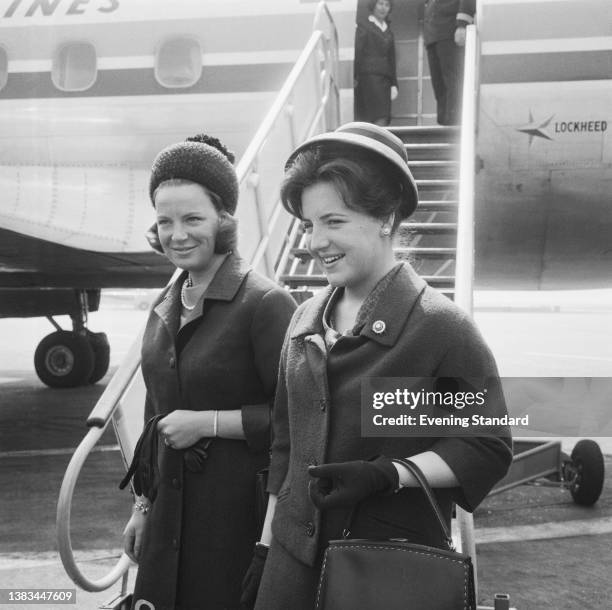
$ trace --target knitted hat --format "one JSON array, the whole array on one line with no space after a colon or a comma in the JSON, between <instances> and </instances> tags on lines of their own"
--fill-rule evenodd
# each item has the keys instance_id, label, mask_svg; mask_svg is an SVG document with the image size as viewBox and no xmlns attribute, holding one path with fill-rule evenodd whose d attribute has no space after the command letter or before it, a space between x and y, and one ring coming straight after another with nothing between
<instances>
[{"instance_id":1,"label":"knitted hat","mask_svg":"<svg viewBox=\"0 0 612 610\"><path fill-rule=\"evenodd\" d=\"M397 175L402 187L402 200L399 210L402 218L406 218L411 215L418 205L418 192L416 183L408 166L408 158L403 142L396 136L386 129L370 123L362 122L353 122L341 126L334 131L313 136L297 147L292 153L286 163L285 170L289 168L300 153L311 148L327 144L342 144L371 152L387 161L398 171Z\"/></svg>"},{"instance_id":2,"label":"knitted hat","mask_svg":"<svg viewBox=\"0 0 612 610\"><path fill-rule=\"evenodd\" d=\"M167 147L160 152L155 159L152 166L149 188L150 196L152 203L155 190L162 182L172 179L184 179L192 181L201 185L218 195L222 200L223 206L228 213L233 215L237 207L239 188L236 172L233 166L234 155L216 138L201 134Z\"/></svg>"}]
</instances>

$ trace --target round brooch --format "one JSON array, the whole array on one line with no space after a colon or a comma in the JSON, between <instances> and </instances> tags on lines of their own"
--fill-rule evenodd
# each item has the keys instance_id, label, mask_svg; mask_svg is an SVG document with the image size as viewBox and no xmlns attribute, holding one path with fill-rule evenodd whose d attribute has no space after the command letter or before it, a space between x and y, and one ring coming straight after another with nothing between
<instances>
[{"instance_id":1,"label":"round brooch","mask_svg":"<svg viewBox=\"0 0 612 610\"><path fill-rule=\"evenodd\" d=\"M376 320L372 325L372 331L377 334L381 334L385 332L386 328L386 325L384 321L380 320Z\"/></svg>"}]
</instances>

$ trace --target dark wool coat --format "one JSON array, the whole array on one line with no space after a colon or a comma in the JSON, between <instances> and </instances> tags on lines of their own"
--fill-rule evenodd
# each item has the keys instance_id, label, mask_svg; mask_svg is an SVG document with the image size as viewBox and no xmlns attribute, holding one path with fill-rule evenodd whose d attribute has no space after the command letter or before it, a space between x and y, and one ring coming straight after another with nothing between
<instances>
[{"instance_id":1,"label":"dark wool coat","mask_svg":"<svg viewBox=\"0 0 612 610\"><path fill-rule=\"evenodd\" d=\"M145 419L177 409L198 410L241 410L246 440L213 439L200 472L194 472L184 460L184 452L169 448L160 443L160 485L157 497L147 518L145 535L134 595L134 604L140 599L150 600L156 610L238 608L242 578L251 560L253 546L261 531L255 517L255 473L268 464L270 407L275 387L282 341L295 305L290 295L271 281L254 272L237 255L230 255L223 263L205 292L199 315L180 329L180 291L185 273L162 295L150 314L142 345L142 369L147 391Z\"/></svg>"},{"instance_id":2,"label":"dark wool coat","mask_svg":"<svg viewBox=\"0 0 612 610\"><path fill-rule=\"evenodd\" d=\"M506 410L494 359L470 318L447 298L431 288L407 265L403 265L384 290L358 336L342 336L327 354L323 337L322 314L331 293L329 288L301 305L294 315L283 347L273 418L274 435L268 490L278 496L272 529L275 540L301 562L311 566L318 562L329 538L339 538L347 516L347 510L318 511L307 494L309 465L369 458L378 454L394 457L406 457L428 450L436 452L451 467L459 482L459 488L435 490L448 521L453 501L472 511L508 469L512 456L509 432L487 437L412 438L406 437L362 438L360 413L361 393L360 380L366 377L492 377L487 404L496 405L495 416L504 415ZM358 510L362 523L352 528L355 537L396 534L429 544L440 543L438 529L419 489L407 488L391 496L370 498ZM373 331L375 321L385 321L386 329L381 335Z\"/></svg>"},{"instance_id":3,"label":"dark wool coat","mask_svg":"<svg viewBox=\"0 0 612 610\"><path fill-rule=\"evenodd\" d=\"M425 5L424 20L424 42L426 46L441 40L453 40L458 21L464 23L472 23L476 8L476 0L427 0Z\"/></svg>"},{"instance_id":4,"label":"dark wool coat","mask_svg":"<svg viewBox=\"0 0 612 610\"><path fill-rule=\"evenodd\" d=\"M357 25L355 37L354 60L355 97L354 102L354 120L368 121L372 122L382 118L390 118L391 109L390 90L391 86L397 86L396 61L394 37L390 27L384 32L375 24L367 20Z\"/></svg>"}]
</instances>

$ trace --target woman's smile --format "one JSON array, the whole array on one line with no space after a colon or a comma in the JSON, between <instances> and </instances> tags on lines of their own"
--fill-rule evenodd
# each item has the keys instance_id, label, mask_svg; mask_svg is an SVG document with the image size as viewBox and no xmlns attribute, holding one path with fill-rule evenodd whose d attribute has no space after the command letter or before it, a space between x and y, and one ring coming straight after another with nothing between
<instances>
[{"instance_id":1,"label":"woman's smile","mask_svg":"<svg viewBox=\"0 0 612 610\"><path fill-rule=\"evenodd\" d=\"M330 267L340 260L346 255L342 254L338 254L336 255L319 255L319 259L325 267L329 268Z\"/></svg>"}]
</instances>

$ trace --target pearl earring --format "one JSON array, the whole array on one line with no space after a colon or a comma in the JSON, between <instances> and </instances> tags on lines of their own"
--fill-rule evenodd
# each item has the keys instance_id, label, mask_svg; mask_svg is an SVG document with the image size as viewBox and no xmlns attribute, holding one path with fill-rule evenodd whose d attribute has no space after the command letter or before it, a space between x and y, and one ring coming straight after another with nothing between
<instances>
[{"instance_id":1,"label":"pearl earring","mask_svg":"<svg viewBox=\"0 0 612 610\"><path fill-rule=\"evenodd\" d=\"M384 227L381 232L383 236L389 236L391 232L391 229L388 227Z\"/></svg>"}]
</instances>

